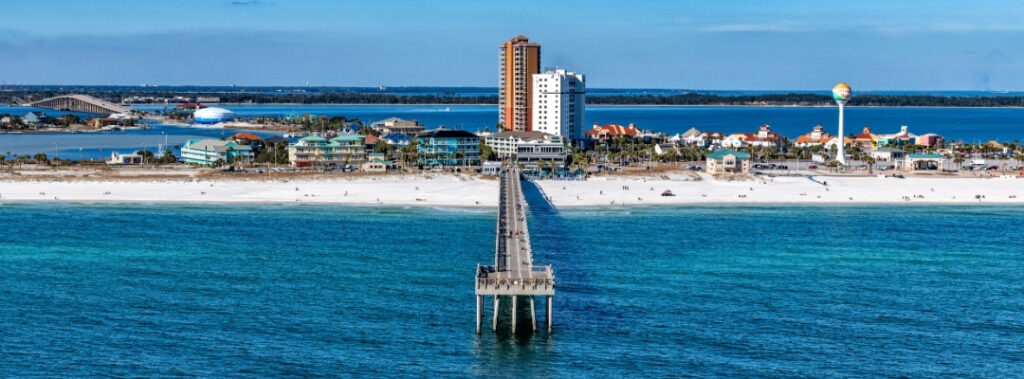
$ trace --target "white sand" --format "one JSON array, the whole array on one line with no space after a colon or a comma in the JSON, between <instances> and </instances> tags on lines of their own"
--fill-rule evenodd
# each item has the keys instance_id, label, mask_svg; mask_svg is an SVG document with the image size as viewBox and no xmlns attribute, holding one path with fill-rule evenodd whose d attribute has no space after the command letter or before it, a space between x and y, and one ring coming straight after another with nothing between
<instances>
[{"instance_id":1,"label":"white sand","mask_svg":"<svg viewBox=\"0 0 1024 379\"><path fill-rule=\"evenodd\" d=\"M536 182L556 207L673 204L749 204L772 203L845 204L868 203L935 204L1024 204L1024 178L934 178L816 177L819 181L827 181L828 187L802 177L761 178L757 180L723 181L702 174L703 180L687 180L687 176L679 175L668 179L629 177L599 177L584 181L557 181L545 180ZM272 203L323 203L373 205L472 206L494 207L497 203L498 188L496 180L454 175L407 175L348 178L275 180L175 179L152 180L136 179L102 180L76 179L65 181L44 179L32 180L0 179L0 202L25 201L232 203L245 202ZM664 190L671 190L676 196L660 196ZM976 195L984 195L983 200L976 199Z\"/></svg>"},{"instance_id":2,"label":"white sand","mask_svg":"<svg viewBox=\"0 0 1024 379\"><path fill-rule=\"evenodd\" d=\"M442 206L497 206L498 181L448 175L416 176L401 176L362 177L358 178L277 180L189 180L185 179L96 181L86 180L59 181L33 180L18 181L0 180L0 202L25 201L118 202L147 202L222 203L256 202L265 203L293 203L297 202L316 203Z\"/></svg>"},{"instance_id":3,"label":"white sand","mask_svg":"<svg viewBox=\"0 0 1024 379\"><path fill-rule=\"evenodd\" d=\"M685 181L681 178L661 179L633 177L599 177L584 181L540 181L536 182L556 207L593 206L624 205L733 203L737 204L778 203L839 204L869 203L946 204L1024 204L1024 178L920 178L835 177L817 176L817 180L827 182L828 186L813 182L805 177L764 177L757 180L733 181L716 180L705 174L702 181ZM664 190L671 190L676 196L660 196ZM975 195L984 195L983 199L976 199Z\"/></svg>"}]
</instances>

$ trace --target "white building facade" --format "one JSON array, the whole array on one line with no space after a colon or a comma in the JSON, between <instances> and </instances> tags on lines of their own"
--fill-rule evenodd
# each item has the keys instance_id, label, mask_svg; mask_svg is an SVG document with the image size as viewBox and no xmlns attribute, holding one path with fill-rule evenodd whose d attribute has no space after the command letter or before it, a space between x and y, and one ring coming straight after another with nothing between
<instances>
[{"instance_id":1,"label":"white building facade","mask_svg":"<svg viewBox=\"0 0 1024 379\"><path fill-rule=\"evenodd\" d=\"M560 69L533 75L532 117L532 130L544 133L561 136L566 139L573 141L582 140L586 131L584 118L585 106L585 79L584 75Z\"/></svg>"}]
</instances>

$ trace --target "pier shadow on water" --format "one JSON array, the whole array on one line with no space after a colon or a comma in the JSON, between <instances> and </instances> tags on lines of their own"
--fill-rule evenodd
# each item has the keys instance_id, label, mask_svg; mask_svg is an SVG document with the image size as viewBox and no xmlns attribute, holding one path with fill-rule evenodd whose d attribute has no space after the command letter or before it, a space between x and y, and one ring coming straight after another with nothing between
<instances>
[{"instance_id":1,"label":"pier shadow on water","mask_svg":"<svg viewBox=\"0 0 1024 379\"><path fill-rule=\"evenodd\" d=\"M528 205L529 211L534 214L549 215L554 215L558 213L556 208L548 201L543 192L536 184L528 180L522 180L521 184L524 198Z\"/></svg>"}]
</instances>

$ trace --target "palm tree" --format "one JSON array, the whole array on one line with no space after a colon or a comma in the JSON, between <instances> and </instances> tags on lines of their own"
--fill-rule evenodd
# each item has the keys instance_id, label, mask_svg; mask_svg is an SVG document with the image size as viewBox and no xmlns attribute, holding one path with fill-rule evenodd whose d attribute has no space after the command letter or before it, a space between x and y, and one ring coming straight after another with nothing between
<instances>
[{"instance_id":1,"label":"palm tree","mask_svg":"<svg viewBox=\"0 0 1024 379\"><path fill-rule=\"evenodd\" d=\"M827 163L828 168L830 166L830 170L834 172L837 171L841 164L838 160L832 160Z\"/></svg>"},{"instance_id":2,"label":"palm tree","mask_svg":"<svg viewBox=\"0 0 1024 379\"><path fill-rule=\"evenodd\" d=\"M869 174L873 174L873 166L876 162L876 159L872 156L867 156L863 158L863 162L867 164L869 169Z\"/></svg>"}]
</instances>

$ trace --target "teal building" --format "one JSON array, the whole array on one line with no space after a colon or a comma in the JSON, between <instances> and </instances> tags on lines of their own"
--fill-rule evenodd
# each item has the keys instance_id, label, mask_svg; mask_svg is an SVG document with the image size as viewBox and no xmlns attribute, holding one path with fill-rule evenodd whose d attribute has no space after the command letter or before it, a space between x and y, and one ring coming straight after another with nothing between
<instances>
[{"instance_id":1,"label":"teal building","mask_svg":"<svg viewBox=\"0 0 1024 379\"><path fill-rule=\"evenodd\" d=\"M456 165L480 165L480 142L479 137L472 133L462 130L449 130L441 128L425 132L417 138L417 147L418 163L425 166Z\"/></svg>"}]
</instances>

